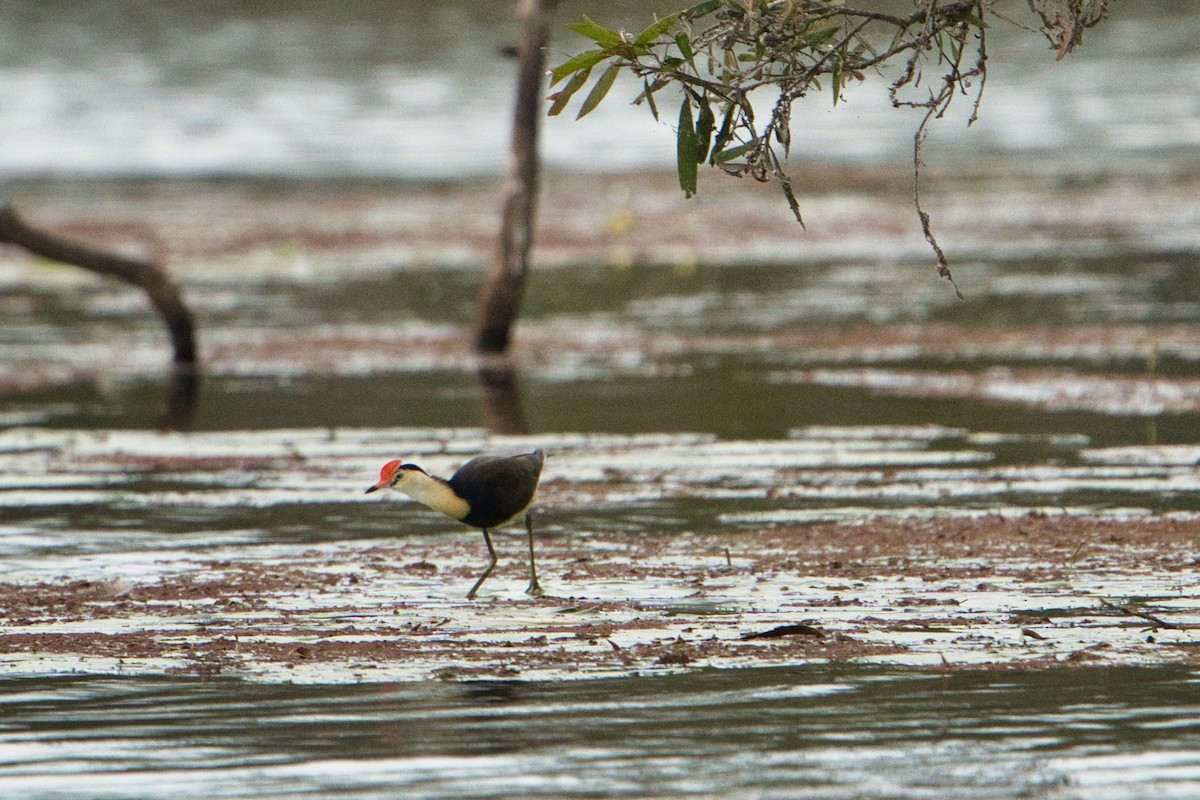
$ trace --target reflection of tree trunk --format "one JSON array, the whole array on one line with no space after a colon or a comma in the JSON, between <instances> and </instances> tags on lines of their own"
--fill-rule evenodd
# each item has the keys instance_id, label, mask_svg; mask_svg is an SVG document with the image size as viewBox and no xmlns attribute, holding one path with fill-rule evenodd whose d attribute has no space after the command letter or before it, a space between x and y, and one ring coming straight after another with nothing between
<instances>
[{"instance_id":1,"label":"reflection of tree trunk","mask_svg":"<svg viewBox=\"0 0 1200 800\"><path fill-rule=\"evenodd\" d=\"M482 293L475 342L476 350L487 353L500 353L507 350L512 326L516 320L523 294L534 230L539 174L538 134L544 74L544 50L549 38L549 26L558 0L519 0L519 13L524 24L519 49L518 83L511 143L509 177L502 215L500 242Z\"/></svg>"},{"instance_id":2,"label":"reflection of tree trunk","mask_svg":"<svg viewBox=\"0 0 1200 800\"><path fill-rule=\"evenodd\" d=\"M485 357L480 363L478 375L482 393L482 400L485 425L491 434L514 435L525 434L529 432L514 368L510 360L503 356Z\"/></svg>"},{"instance_id":3,"label":"reflection of tree trunk","mask_svg":"<svg viewBox=\"0 0 1200 800\"><path fill-rule=\"evenodd\" d=\"M0 207L0 241L19 246L42 257L74 265L90 271L111 276L143 289L166 325L171 338L174 351L174 362L178 365L193 365L196 361L196 351L192 318L177 288L158 265L150 262L102 252L29 227L20 218L12 206Z\"/></svg>"},{"instance_id":4,"label":"reflection of tree trunk","mask_svg":"<svg viewBox=\"0 0 1200 800\"><path fill-rule=\"evenodd\" d=\"M199 370L192 364L174 364L171 370L168 382L165 411L159 423L161 430L180 431L189 429L194 416L200 378Z\"/></svg>"}]
</instances>

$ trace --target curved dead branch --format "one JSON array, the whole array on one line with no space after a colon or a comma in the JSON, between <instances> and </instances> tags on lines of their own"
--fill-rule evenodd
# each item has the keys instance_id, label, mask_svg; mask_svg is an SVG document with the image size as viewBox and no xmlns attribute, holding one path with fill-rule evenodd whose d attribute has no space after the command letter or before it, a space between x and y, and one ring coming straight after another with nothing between
<instances>
[{"instance_id":1,"label":"curved dead branch","mask_svg":"<svg viewBox=\"0 0 1200 800\"><path fill-rule=\"evenodd\" d=\"M104 252L31 227L23 221L12 206L0 207L0 242L16 245L41 257L73 265L100 274L109 276L138 287L145 291L151 303L166 325L173 346L173 360L176 365L195 365L197 358L193 318L178 289L160 266L151 262Z\"/></svg>"}]
</instances>

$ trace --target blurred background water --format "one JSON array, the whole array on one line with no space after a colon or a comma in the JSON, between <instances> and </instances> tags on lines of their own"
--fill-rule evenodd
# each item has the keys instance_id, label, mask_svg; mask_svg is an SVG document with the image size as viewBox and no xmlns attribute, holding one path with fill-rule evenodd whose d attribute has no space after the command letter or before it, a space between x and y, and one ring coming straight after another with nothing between
<instances>
[{"instance_id":1,"label":"blurred background water","mask_svg":"<svg viewBox=\"0 0 1200 800\"><path fill-rule=\"evenodd\" d=\"M0 177L174 177L228 175L307 176L376 176L440 181L497 172L503 168L515 64L499 52L517 36L511 3L468 0L435 3L371 0L340 4L262 0L255 2L8 0L0 14L0 84L4 86L0 119ZM1193 158L1200 138L1200 22L1190 2L1123 2L1112 4L1112 19L1087 33L1082 49L1059 63L1040 34L1000 23L992 26L987 94L981 120L967 131L968 98L932 133L931 150L939 159L1018 154L1053 158L1061 167L1093 168L1131 160ZM599 114L575 123L572 112L546 123L545 156L549 166L574 170L624 171L673 165L674 135L643 108L627 105L636 92L629 83L616 87ZM808 98L797 112L796 156L872 164L904 158L910 150L914 116L891 109L884 81L870 80L835 110L826 95ZM587 13L608 26L639 30L657 12L676 10L670 1L571 0L560 7L562 25ZM587 44L558 25L547 61L555 65ZM1023 3L1013 3L1013 19L1030 21ZM900 11L912 4L891 2Z\"/></svg>"}]
</instances>

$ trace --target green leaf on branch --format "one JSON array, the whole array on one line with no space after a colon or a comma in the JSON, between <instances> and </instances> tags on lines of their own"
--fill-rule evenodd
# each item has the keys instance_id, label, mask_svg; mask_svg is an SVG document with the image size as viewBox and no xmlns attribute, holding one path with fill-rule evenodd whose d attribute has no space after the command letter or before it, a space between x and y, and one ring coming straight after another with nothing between
<instances>
[{"instance_id":1,"label":"green leaf on branch","mask_svg":"<svg viewBox=\"0 0 1200 800\"><path fill-rule=\"evenodd\" d=\"M575 73L563 89L550 95L551 105L547 116L557 116L565 107L572 97L586 82L591 72L590 67Z\"/></svg>"},{"instance_id":2,"label":"green leaf on branch","mask_svg":"<svg viewBox=\"0 0 1200 800\"><path fill-rule=\"evenodd\" d=\"M782 189L790 209L798 223L803 227L806 227L801 216L801 210L797 199L794 194L790 181L786 180L782 180Z\"/></svg>"},{"instance_id":3,"label":"green leaf on branch","mask_svg":"<svg viewBox=\"0 0 1200 800\"><path fill-rule=\"evenodd\" d=\"M663 35L671 28L678 23L681 14L677 13L669 16L649 26L640 33L635 39L634 44L637 46L644 46L648 45Z\"/></svg>"},{"instance_id":4,"label":"green leaf on branch","mask_svg":"<svg viewBox=\"0 0 1200 800\"><path fill-rule=\"evenodd\" d=\"M685 61L694 65L694 53L692 49L689 36L686 31L682 31L675 36L675 41L678 48Z\"/></svg>"},{"instance_id":5,"label":"green leaf on branch","mask_svg":"<svg viewBox=\"0 0 1200 800\"><path fill-rule=\"evenodd\" d=\"M656 80L652 83L647 79L643 79L643 92L634 100L634 104L640 104L643 99L647 102L655 121L659 121L659 114L657 105L654 99L654 93L668 84L668 82L661 79Z\"/></svg>"},{"instance_id":6,"label":"green leaf on branch","mask_svg":"<svg viewBox=\"0 0 1200 800\"><path fill-rule=\"evenodd\" d=\"M840 27L829 27L807 34L798 40L796 49L813 49L827 43L835 37L840 31Z\"/></svg>"},{"instance_id":7,"label":"green leaf on branch","mask_svg":"<svg viewBox=\"0 0 1200 800\"><path fill-rule=\"evenodd\" d=\"M714 163L719 164L723 164L743 156L758 148L759 144L758 140L752 140L752 141L714 153L713 158Z\"/></svg>"},{"instance_id":8,"label":"green leaf on branch","mask_svg":"<svg viewBox=\"0 0 1200 800\"><path fill-rule=\"evenodd\" d=\"M707 100L701 99L699 114L696 121L697 163L703 163L706 159L715 121L714 114Z\"/></svg>"},{"instance_id":9,"label":"green leaf on branch","mask_svg":"<svg viewBox=\"0 0 1200 800\"><path fill-rule=\"evenodd\" d=\"M611 64L598 79L586 98L576 118L581 118L596 108L610 90L621 68L621 64Z\"/></svg>"},{"instance_id":10,"label":"green leaf on branch","mask_svg":"<svg viewBox=\"0 0 1200 800\"><path fill-rule=\"evenodd\" d=\"M682 17L687 20L693 20L712 13L722 6L722 0L706 0L687 9L682 12Z\"/></svg>"},{"instance_id":11,"label":"green leaf on branch","mask_svg":"<svg viewBox=\"0 0 1200 800\"><path fill-rule=\"evenodd\" d=\"M715 157L717 153L727 146L733 137L732 124L737 107L735 103L729 101L726 105L721 126L718 131L715 139L710 150L709 163L711 165L715 164Z\"/></svg>"},{"instance_id":12,"label":"green leaf on branch","mask_svg":"<svg viewBox=\"0 0 1200 800\"><path fill-rule=\"evenodd\" d=\"M690 96L685 95L680 111L678 127L677 150L677 168L679 183L681 188L689 198L697 192L698 166L697 157L699 147L693 120Z\"/></svg>"},{"instance_id":13,"label":"green leaf on branch","mask_svg":"<svg viewBox=\"0 0 1200 800\"><path fill-rule=\"evenodd\" d=\"M605 48L614 47L624 43L622 36L618 32L600 26L584 14L582 22L570 24L565 26L570 30L588 38Z\"/></svg>"},{"instance_id":14,"label":"green leaf on branch","mask_svg":"<svg viewBox=\"0 0 1200 800\"><path fill-rule=\"evenodd\" d=\"M552 70L550 86L553 86L566 77L581 70L589 70L601 61L612 55L604 50L590 50L573 57Z\"/></svg>"}]
</instances>

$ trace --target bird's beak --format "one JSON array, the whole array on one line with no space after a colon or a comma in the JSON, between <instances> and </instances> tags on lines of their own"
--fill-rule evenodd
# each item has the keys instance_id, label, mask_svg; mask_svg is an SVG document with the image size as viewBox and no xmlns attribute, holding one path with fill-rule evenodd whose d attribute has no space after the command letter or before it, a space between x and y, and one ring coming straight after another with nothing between
<instances>
[{"instance_id":1,"label":"bird's beak","mask_svg":"<svg viewBox=\"0 0 1200 800\"><path fill-rule=\"evenodd\" d=\"M378 484L369 487L365 490L365 494L369 494L383 488Z\"/></svg>"}]
</instances>

